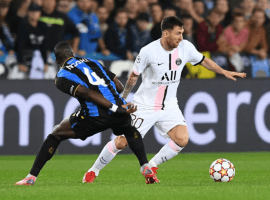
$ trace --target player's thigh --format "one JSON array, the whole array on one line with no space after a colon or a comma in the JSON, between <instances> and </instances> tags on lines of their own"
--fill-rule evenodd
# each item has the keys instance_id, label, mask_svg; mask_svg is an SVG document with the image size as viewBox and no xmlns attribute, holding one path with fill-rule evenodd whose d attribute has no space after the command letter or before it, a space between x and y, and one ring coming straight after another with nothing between
<instances>
[{"instance_id":1,"label":"player's thigh","mask_svg":"<svg viewBox=\"0 0 270 200\"><path fill-rule=\"evenodd\" d=\"M71 127L69 119L69 117L68 117L64 119L63 119L61 123L57 125L53 128L52 135L53 135L59 139L60 140L62 140L70 138L76 138L76 136L74 132Z\"/></svg>"},{"instance_id":2,"label":"player's thigh","mask_svg":"<svg viewBox=\"0 0 270 200\"><path fill-rule=\"evenodd\" d=\"M186 129L185 134L188 134L187 129L186 122L182 113L178 106L173 109L161 111L162 112L162 116L159 119L155 124L155 126L157 129L159 134L164 137L167 138L171 138L171 136L172 134L169 135L168 133L178 126L183 127ZM174 131L173 134L175 133Z\"/></svg>"},{"instance_id":3,"label":"player's thigh","mask_svg":"<svg viewBox=\"0 0 270 200\"><path fill-rule=\"evenodd\" d=\"M133 127L134 126L140 133L142 137L143 138L152 126L158 121L159 117L160 117L159 112L152 112L143 110L139 110L134 113L131 114L132 122L131 122Z\"/></svg>"}]
</instances>

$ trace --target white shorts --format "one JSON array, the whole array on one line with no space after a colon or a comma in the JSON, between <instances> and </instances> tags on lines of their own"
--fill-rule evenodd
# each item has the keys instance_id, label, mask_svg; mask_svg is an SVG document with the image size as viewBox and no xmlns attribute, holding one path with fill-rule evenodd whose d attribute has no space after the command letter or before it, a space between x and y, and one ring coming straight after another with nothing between
<instances>
[{"instance_id":1,"label":"white shorts","mask_svg":"<svg viewBox=\"0 0 270 200\"><path fill-rule=\"evenodd\" d=\"M186 122L183 115L177 104L177 106L176 107L165 110L157 111L155 112L138 108L138 109L135 113L131 114L132 120L132 125L136 127L140 133L143 138L153 125L158 131L161 136L165 138L170 138L167 134L171 129L178 125L186 125Z\"/></svg>"}]
</instances>

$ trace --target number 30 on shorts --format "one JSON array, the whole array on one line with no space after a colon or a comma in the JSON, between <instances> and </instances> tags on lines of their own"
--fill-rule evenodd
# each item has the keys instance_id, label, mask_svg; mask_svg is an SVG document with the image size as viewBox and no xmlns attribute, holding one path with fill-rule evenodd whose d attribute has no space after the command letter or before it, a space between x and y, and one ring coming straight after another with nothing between
<instances>
[{"instance_id":1,"label":"number 30 on shorts","mask_svg":"<svg viewBox=\"0 0 270 200\"><path fill-rule=\"evenodd\" d=\"M132 125L133 126L138 129L139 128L140 128L144 120L145 119L139 118L137 118L137 116L133 114L131 114L132 122L131 121Z\"/></svg>"}]
</instances>

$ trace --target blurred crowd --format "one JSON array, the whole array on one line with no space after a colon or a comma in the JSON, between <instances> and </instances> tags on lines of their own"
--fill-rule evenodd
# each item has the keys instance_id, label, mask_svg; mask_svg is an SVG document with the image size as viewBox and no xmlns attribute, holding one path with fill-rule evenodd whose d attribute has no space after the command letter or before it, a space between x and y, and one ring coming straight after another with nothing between
<instances>
[{"instance_id":1,"label":"blurred crowd","mask_svg":"<svg viewBox=\"0 0 270 200\"><path fill-rule=\"evenodd\" d=\"M29 72L31 68L40 67L40 71L48 71L49 56L57 42L64 40L69 41L73 48L75 54L82 56L96 52L106 56L114 55L123 60L134 60L142 47L161 37L160 25L163 18L170 16L178 16L183 20L185 31L183 37L193 43L200 52L208 52L209 55L218 52L229 61L229 65L236 71L246 71L242 59L242 54L253 56L254 62L267 64L269 74L268 58L270 39L270 5L268 0L241 0L228 2L228 0L0 0L0 56L5 54L10 56L15 55L19 72L28 73L29 77L38 77L38 74L33 74ZM267 70L264 75L268 77Z\"/></svg>"}]
</instances>

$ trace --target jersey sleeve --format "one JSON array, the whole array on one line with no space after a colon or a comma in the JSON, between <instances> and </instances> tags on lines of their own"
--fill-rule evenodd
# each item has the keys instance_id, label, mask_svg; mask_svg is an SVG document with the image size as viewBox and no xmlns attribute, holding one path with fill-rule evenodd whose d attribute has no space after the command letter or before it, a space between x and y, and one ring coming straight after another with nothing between
<instances>
[{"instance_id":1,"label":"jersey sleeve","mask_svg":"<svg viewBox=\"0 0 270 200\"><path fill-rule=\"evenodd\" d=\"M149 62L149 56L147 50L144 48L143 47L140 51L140 52L136 59L133 67L133 71L136 75L140 75L144 70L147 66Z\"/></svg>"},{"instance_id":2,"label":"jersey sleeve","mask_svg":"<svg viewBox=\"0 0 270 200\"><path fill-rule=\"evenodd\" d=\"M79 84L68 79L63 77L56 77L55 82L57 88L61 91L71 96L75 97L76 91L80 84Z\"/></svg>"},{"instance_id":3,"label":"jersey sleeve","mask_svg":"<svg viewBox=\"0 0 270 200\"><path fill-rule=\"evenodd\" d=\"M197 50L194 45L190 42L189 41L185 41L185 45L188 50L188 57L187 62L189 62L193 65L195 66L201 64L203 61L205 57L204 56L204 55L197 51Z\"/></svg>"}]
</instances>

